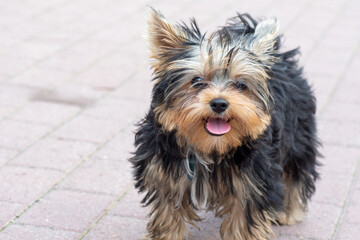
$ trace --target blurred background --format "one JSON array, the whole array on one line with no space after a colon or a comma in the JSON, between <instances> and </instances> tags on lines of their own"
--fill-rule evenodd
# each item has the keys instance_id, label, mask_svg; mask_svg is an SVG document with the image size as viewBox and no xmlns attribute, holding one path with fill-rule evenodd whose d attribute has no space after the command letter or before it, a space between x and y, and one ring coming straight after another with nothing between
<instances>
[{"instance_id":1,"label":"blurred background","mask_svg":"<svg viewBox=\"0 0 360 240\"><path fill-rule=\"evenodd\" d=\"M0 5L0 239L141 239L145 234L147 210L140 207L140 197L133 188L130 165L127 161L132 150L134 124L143 116L149 106L151 93L151 73L146 45L141 35L146 23L147 5L157 8L172 22L188 21L191 16L196 18L202 32L211 32L225 23L227 18L247 12L256 18L276 16L280 22L280 30L284 35L284 50L301 46L301 63L305 68L305 75L313 86L318 102L319 135L322 142L321 179L317 184L317 191L309 207L309 212L304 221L293 226L275 227L277 239L357 239L360 234L360 176L359 170L360 150L360 53L360 0L248 0L194 1L136 0L132 1L110 0L1 0ZM205 220L200 225L201 231L191 228L191 239L219 239L219 229L222 219L215 219L212 213L201 213Z\"/></svg>"}]
</instances>

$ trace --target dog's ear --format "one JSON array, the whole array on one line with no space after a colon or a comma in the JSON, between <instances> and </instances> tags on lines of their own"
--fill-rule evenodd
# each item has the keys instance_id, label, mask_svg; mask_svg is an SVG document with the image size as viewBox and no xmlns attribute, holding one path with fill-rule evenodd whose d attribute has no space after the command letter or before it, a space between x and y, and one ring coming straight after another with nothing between
<instances>
[{"instance_id":1,"label":"dog's ear","mask_svg":"<svg viewBox=\"0 0 360 240\"><path fill-rule=\"evenodd\" d=\"M264 55L270 54L274 52L274 45L276 44L279 34L278 30L279 28L279 24L276 18L270 18L263 21L262 21L256 26L254 34L254 38L251 43L250 48L250 50L259 56Z\"/></svg>"},{"instance_id":2,"label":"dog's ear","mask_svg":"<svg viewBox=\"0 0 360 240\"><path fill-rule=\"evenodd\" d=\"M187 40L186 39L185 35L177 25L172 24L167 21L161 13L157 11L152 8L149 8L148 21L147 30L146 28L145 38L148 43L151 53L151 57L157 60L161 60L162 57L172 51L179 51L185 47L183 43Z\"/></svg>"}]
</instances>

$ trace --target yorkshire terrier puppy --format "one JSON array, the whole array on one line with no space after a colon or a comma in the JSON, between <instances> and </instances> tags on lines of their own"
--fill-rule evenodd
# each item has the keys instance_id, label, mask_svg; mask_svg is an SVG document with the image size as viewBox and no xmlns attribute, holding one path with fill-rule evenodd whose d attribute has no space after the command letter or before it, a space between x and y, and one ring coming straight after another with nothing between
<instances>
[{"instance_id":1,"label":"yorkshire terrier puppy","mask_svg":"<svg viewBox=\"0 0 360 240\"><path fill-rule=\"evenodd\" d=\"M316 169L318 150L315 116L316 104L315 98L297 63L298 49L281 52L278 20L272 18L257 22L249 14L241 14L229 20L228 25L209 35L202 34L194 20L189 25L169 23L158 11L150 10L146 36L153 60L154 80L150 110L140 123L135 138L136 151L131 159L137 188L146 194L142 202L146 206L151 206L147 227L149 239L168 240L183 240L188 236L187 223L196 226L196 222L201 220L196 211L202 209L213 210L217 216L224 219L219 233L224 240L239 240L268 239L273 236L272 223L293 224L302 219L307 209L307 204L315 189L314 183L318 176Z\"/></svg>"}]
</instances>

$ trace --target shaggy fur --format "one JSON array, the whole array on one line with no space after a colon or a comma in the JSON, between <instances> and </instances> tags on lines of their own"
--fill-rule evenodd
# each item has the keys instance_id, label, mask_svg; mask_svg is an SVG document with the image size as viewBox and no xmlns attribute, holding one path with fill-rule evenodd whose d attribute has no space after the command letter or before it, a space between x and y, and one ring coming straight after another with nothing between
<instances>
[{"instance_id":1,"label":"shaggy fur","mask_svg":"<svg viewBox=\"0 0 360 240\"><path fill-rule=\"evenodd\" d=\"M315 115L316 108L313 94L297 63L298 49L281 53L277 19L267 19L258 23L249 15L243 14L231 19L228 24L209 36L202 34L193 19L190 26L170 24L158 11L152 10L149 16L147 38L153 61L154 85L150 110L140 123L135 138L136 151L131 159L137 188L146 194L142 203L150 208L147 238L165 240L182 240L188 236L187 223L196 226L196 222L201 220L196 211L202 209L214 210L216 215L224 218L220 231L221 237L226 240L268 239L273 235L271 223L292 224L301 220L307 208L307 203L315 190L314 183L318 176L316 169L317 145ZM209 132L208 125L214 118L231 128L227 133L217 135ZM212 105L214 99L221 99L227 103L226 110L217 112Z\"/></svg>"}]
</instances>

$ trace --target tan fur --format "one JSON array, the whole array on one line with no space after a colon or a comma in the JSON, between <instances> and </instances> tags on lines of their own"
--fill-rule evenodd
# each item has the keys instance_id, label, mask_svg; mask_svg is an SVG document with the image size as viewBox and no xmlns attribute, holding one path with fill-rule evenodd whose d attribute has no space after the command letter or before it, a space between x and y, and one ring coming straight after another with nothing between
<instances>
[{"instance_id":1,"label":"tan fur","mask_svg":"<svg viewBox=\"0 0 360 240\"><path fill-rule=\"evenodd\" d=\"M189 205L190 197L190 193L188 189L189 185L186 176L175 182L173 178L165 173L160 165L154 162L149 165L145 171L146 175L144 176L145 184L150 191L156 189L157 189L158 201L152 205L151 216L147 225L147 229L149 233L146 237L150 239L165 240L173 239L174 240L183 240L188 233L185 223L188 223L198 228L194 222L202 220ZM154 237L153 233L157 233Z\"/></svg>"},{"instance_id":2,"label":"tan fur","mask_svg":"<svg viewBox=\"0 0 360 240\"><path fill-rule=\"evenodd\" d=\"M254 217L256 223L259 224L258 228L249 230L247 229L248 225L247 223L245 214L243 210L244 209L239 203L238 199L228 199L226 207L228 210L228 214L224 220L221 226L220 232L222 239L227 240L266 240L270 238L270 236L274 236L274 233L273 233L270 219L263 220L260 216L260 214L255 211L252 214L253 219Z\"/></svg>"},{"instance_id":3,"label":"tan fur","mask_svg":"<svg viewBox=\"0 0 360 240\"><path fill-rule=\"evenodd\" d=\"M198 96L193 98L192 101L188 101L189 95L184 96L188 104L181 105L180 110L178 104L174 103L174 107L167 110L162 105L154 110L158 115L158 120L168 132L176 129L180 139L182 137L187 140L188 145L194 146L198 150L203 153L208 153L215 150L221 154L225 153L231 148L239 146L243 144L242 139L248 136L255 140L266 128L270 122L270 116L264 113L259 105L256 101L249 99L248 94L239 94L239 91L235 89L230 89L219 86L213 86L202 91ZM205 131L204 126L203 119L210 117L218 117L212 111L209 104L214 98L223 98L229 102L229 108L222 117L230 120L231 130L226 134L222 136L211 136ZM184 101L180 97L179 102Z\"/></svg>"},{"instance_id":4,"label":"tan fur","mask_svg":"<svg viewBox=\"0 0 360 240\"><path fill-rule=\"evenodd\" d=\"M274 235L271 226L271 222L275 220L264 212L265 220L253 205L249 202L253 219L257 226L257 228L249 229L245 213L246 205L249 200L248 196L254 192L261 193L261 189L256 188L254 183L250 181L246 174L243 173L240 178L233 178L234 187L236 191L234 195L227 196L226 198L219 198L223 201L216 208L216 216L221 217L226 216L221 226L220 232L222 239L227 240L265 240Z\"/></svg>"},{"instance_id":5,"label":"tan fur","mask_svg":"<svg viewBox=\"0 0 360 240\"><path fill-rule=\"evenodd\" d=\"M270 18L258 23L257 27L256 27L254 35L255 39L252 43L250 47L250 51L251 50L257 54L260 59L261 57L262 61L264 61L270 63L274 61L275 59L270 55L267 53L272 53L274 50L274 46L277 38L279 34L278 29L279 31L279 25L278 21L274 18Z\"/></svg>"},{"instance_id":6,"label":"tan fur","mask_svg":"<svg viewBox=\"0 0 360 240\"><path fill-rule=\"evenodd\" d=\"M175 25L170 23L159 13L152 9L149 13L147 28L145 38L148 44L151 54L151 58L155 59L152 65L155 71L159 71L167 66L162 66L161 58L160 56L165 52L170 49L180 49L185 38L184 34L182 32L179 27Z\"/></svg>"},{"instance_id":7,"label":"tan fur","mask_svg":"<svg viewBox=\"0 0 360 240\"><path fill-rule=\"evenodd\" d=\"M292 179L290 175L286 174L285 175L285 197L284 201L285 207L285 212L280 213L278 217L278 220L280 224L285 225L292 225L302 220L304 217L306 213L307 209L306 203L301 202L301 195L300 197L301 190L301 186L297 185L294 184Z\"/></svg>"},{"instance_id":8,"label":"tan fur","mask_svg":"<svg viewBox=\"0 0 360 240\"><path fill-rule=\"evenodd\" d=\"M160 68L165 68L170 71L186 68L190 70L183 72L183 78L177 86L168 93L165 100L170 97L175 100L171 101L170 107L165 103L157 107L155 110L158 122L163 125L163 129L170 131L177 130L178 138L187 140L186 144L194 147L202 153L208 153L215 150L221 154L225 153L231 148L239 146L243 144L243 139L247 137L254 139L261 135L266 128L270 123L270 116L264 112L270 107L267 105L269 93L266 84L266 80L268 76L264 68L261 68L250 55L245 52L240 54L235 54L229 63L229 57L223 55L233 46L227 46L219 51L214 51L209 53L209 48L218 48L216 39L210 39L205 42L203 47L193 49L194 55L199 57L189 60L178 60L174 61L170 64L163 64ZM203 119L210 117L217 117L210 108L209 103L214 99L220 97L225 99L231 104L224 117L231 120L230 122L231 128L230 132L220 137L215 137L210 135L205 131L204 126ZM159 25L164 26L162 30L167 32L165 37L163 31L160 35L164 38L171 39L174 44L179 44L180 39L173 39L172 35L177 34L174 26L169 25L165 20L159 17L152 17L150 21L155 22L155 26ZM191 88L191 80L198 76L211 86L198 94L196 89ZM248 83L252 93L251 98L249 92L239 93L239 91L230 86L232 83L240 80ZM160 51L168 48L168 41L162 49L160 41L160 46L155 44L157 40L152 41L153 48L151 52ZM228 73L228 79L223 79L217 76L226 70ZM157 72L161 66L154 66Z\"/></svg>"},{"instance_id":9,"label":"tan fur","mask_svg":"<svg viewBox=\"0 0 360 240\"><path fill-rule=\"evenodd\" d=\"M235 189L233 193L228 192L228 188L224 187L223 177L219 167L212 170L218 172L219 178L216 184L217 188L213 188L208 181L206 188L209 190L209 196L206 208L215 210L217 217L225 217L220 230L221 237L225 240L262 240L269 239L273 234L271 223L275 219L265 212L262 215L249 200L251 195L256 194L261 194L262 190L256 187L258 184L251 181L249 177L243 172L238 176L235 169L231 170L231 175L239 177L231 178ZM183 240L189 234L187 229L185 223L189 223L197 228L195 222L201 220L189 203L191 198L189 189L192 185L196 185L196 180L189 182L185 175L176 182L162 170L161 165L154 163L147 168L145 179L145 184L148 189L158 189L158 197L156 202L152 207L150 220L147 226L148 232L147 238L161 240ZM245 212L246 207L250 207L251 215L256 224L249 229L247 223Z\"/></svg>"}]
</instances>

